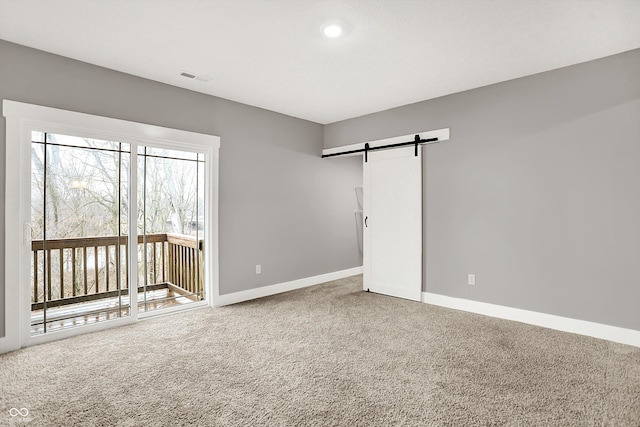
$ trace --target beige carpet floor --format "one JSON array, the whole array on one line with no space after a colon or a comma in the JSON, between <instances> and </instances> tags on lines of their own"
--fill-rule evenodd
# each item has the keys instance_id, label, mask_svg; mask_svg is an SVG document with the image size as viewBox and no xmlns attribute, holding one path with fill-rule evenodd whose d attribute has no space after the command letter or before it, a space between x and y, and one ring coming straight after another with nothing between
<instances>
[{"instance_id":1,"label":"beige carpet floor","mask_svg":"<svg viewBox=\"0 0 640 427\"><path fill-rule=\"evenodd\" d=\"M227 426L432 426L640 426L640 348L360 291L362 277L355 277L232 306L187 312L0 355L0 425L69 426ZM28 417L9 415L12 407L29 409Z\"/></svg>"}]
</instances>

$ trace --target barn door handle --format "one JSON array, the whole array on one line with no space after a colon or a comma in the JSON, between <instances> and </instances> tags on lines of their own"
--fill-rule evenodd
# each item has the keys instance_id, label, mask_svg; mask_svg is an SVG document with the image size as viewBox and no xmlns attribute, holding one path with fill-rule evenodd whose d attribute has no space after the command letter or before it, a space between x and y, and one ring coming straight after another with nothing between
<instances>
[{"instance_id":1,"label":"barn door handle","mask_svg":"<svg viewBox=\"0 0 640 427\"><path fill-rule=\"evenodd\" d=\"M364 220L365 226L366 227L368 227L367 223L368 217L367 215Z\"/></svg>"}]
</instances>

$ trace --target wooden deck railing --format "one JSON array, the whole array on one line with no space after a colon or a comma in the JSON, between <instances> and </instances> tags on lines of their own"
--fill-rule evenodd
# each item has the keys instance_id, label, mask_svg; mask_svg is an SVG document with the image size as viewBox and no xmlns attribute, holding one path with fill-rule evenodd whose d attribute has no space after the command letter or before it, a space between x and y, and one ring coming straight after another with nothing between
<instances>
[{"instance_id":1,"label":"wooden deck railing","mask_svg":"<svg viewBox=\"0 0 640 427\"><path fill-rule=\"evenodd\" d=\"M44 241L40 240L32 240L32 288L31 292L32 310L43 309L45 297L49 308L59 306L128 294L129 270L128 236L104 236L98 237L56 239ZM147 278L147 283L155 289L162 287L168 287L178 294L190 296L197 300L203 299L203 241L191 236L162 233L138 236L139 286L143 285L145 273ZM146 250L147 257L146 268L143 255ZM118 276L120 276L120 289L118 289Z\"/></svg>"}]
</instances>

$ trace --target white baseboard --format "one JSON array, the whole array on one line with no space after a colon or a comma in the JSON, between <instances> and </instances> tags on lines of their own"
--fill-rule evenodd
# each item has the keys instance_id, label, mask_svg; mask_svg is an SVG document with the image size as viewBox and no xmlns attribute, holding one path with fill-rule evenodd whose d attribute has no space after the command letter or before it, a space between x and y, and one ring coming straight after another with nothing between
<instances>
[{"instance_id":1,"label":"white baseboard","mask_svg":"<svg viewBox=\"0 0 640 427\"><path fill-rule=\"evenodd\" d=\"M311 286L364 273L361 266L344 270L310 277L287 282L281 283L233 293L221 295L214 299L213 306L222 306L241 302L259 298Z\"/></svg>"},{"instance_id":2,"label":"white baseboard","mask_svg":"<svg viewBox=\"0 0 640 427\"><path fill-rule=\"evenodd\" d=\"M459 310L540 326L552 329L584 335L634 346L640 347L640 331L559 316L475 301L426 292L422 292L422 302L426 303Z\"/></svg>"}]
</instances>

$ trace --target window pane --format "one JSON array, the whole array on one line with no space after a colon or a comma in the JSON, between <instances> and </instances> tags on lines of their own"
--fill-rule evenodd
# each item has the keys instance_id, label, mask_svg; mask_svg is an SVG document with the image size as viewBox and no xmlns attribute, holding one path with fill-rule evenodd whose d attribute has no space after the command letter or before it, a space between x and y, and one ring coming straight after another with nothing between
<instances>
[{"instance_id":1,"label":"window pane","mask_svg":"<svg viewBox=\"0 0 640 427\"><path fill-rule=\"evenodd\" d=\"M129 153L97 148L94 140L86 139L87 147L60 145L49 141L64 141L66 137L56 138L45 134L45 142L33 142L31 164L31 214L33 227L31 289L31 333L38 334L83 325L114 318L129 315L128 278L126 268L126 226L128 215L127 185L129 172Z\"/></svg>"},{"instance_id":2,"label":"window pane","mask_svg":"<svg viewBox=\"0 0 640 427\"><path fill-rule=\"evenodd\" d=\"M139 281L145 291L139 295L139 308L141 312L204 300L203 271L204 201L204 165L196 160L199 153L193 153L146 148L146 154L138 157L139 166L138 181L139 210L144 213L138 224L139 234L143 235L143 243L139 249Z\"/></svg>"},{"instance_id":3,"label":"window pane","mask_svg":"<svg viewBox=\"0 0 640 427\"><path fill-rule=\"evenodd\" d=\"M106 150L124 151L129 152L130 148L129 144L111 141L65 135L58 134L46 133L46 142L48 143L69 146L87 148L92 148Z\"/></svg>"},{"instance_id":4,"label":"window pane","mask_svg":"<svg viewBox=\"0 0 640 427\"><path fill-rule=\"evenodd\" d=\"M44 132L34 131L32 131L32 142L44 142L45 134Z\"/></svg>"},{"instance_id":5,"label":"window pane","mask_svg":"<svg viewBox=\"0 0 640 427\"><path fill-rule=\"evenodd\" d=\"M139 147L138 152L139 155L144 155L152 157L158 157L179 159L190 160L204 160L199 158L199 154L194 152L181 151L149 147Z\"/></svg>"}]
</instances>

